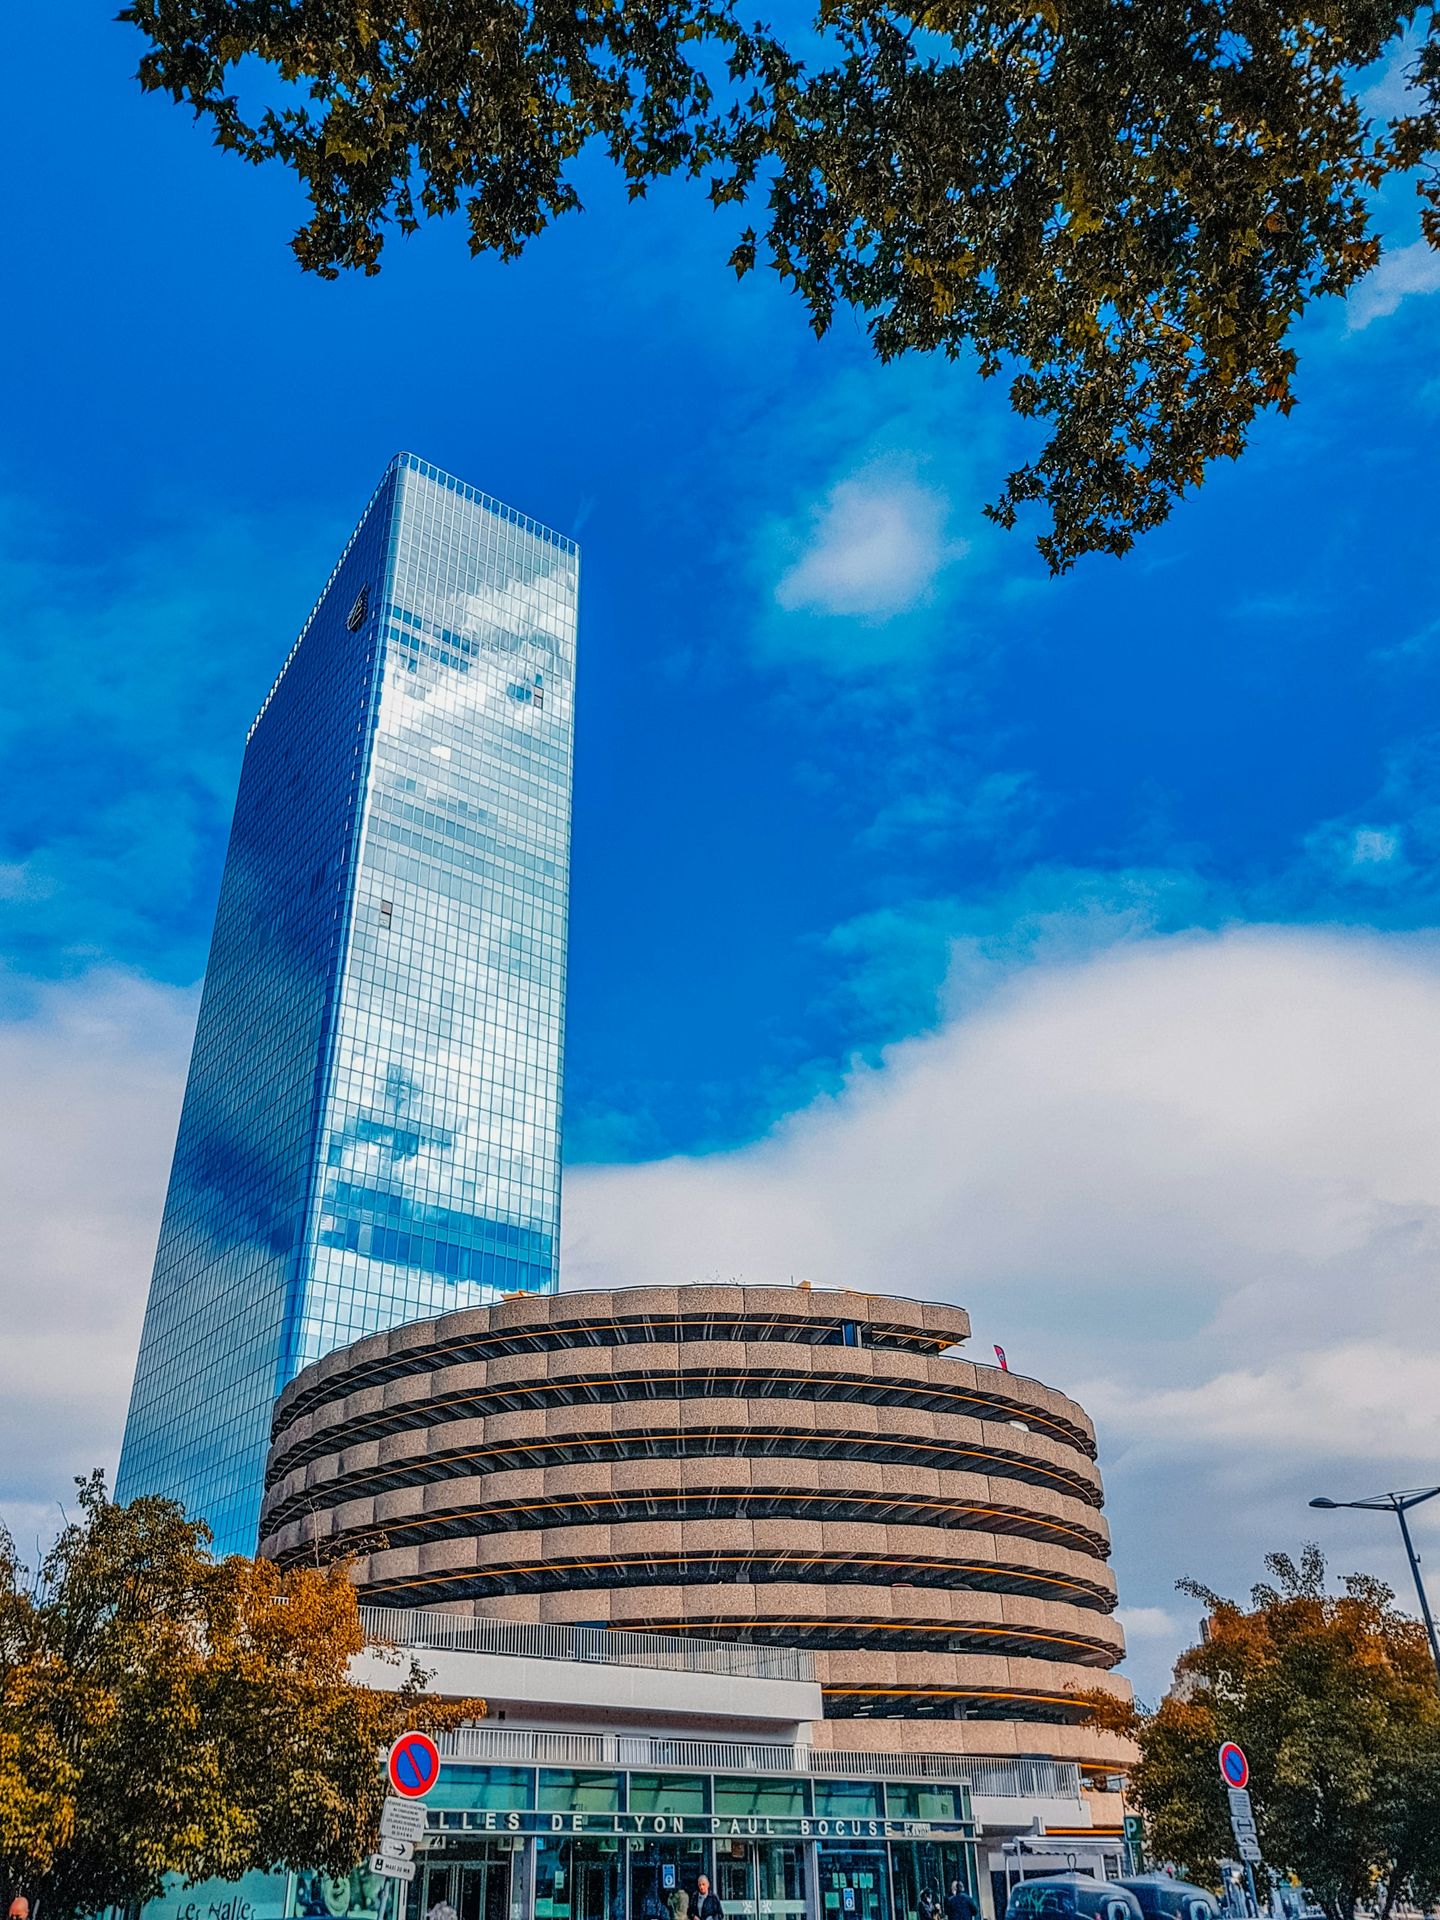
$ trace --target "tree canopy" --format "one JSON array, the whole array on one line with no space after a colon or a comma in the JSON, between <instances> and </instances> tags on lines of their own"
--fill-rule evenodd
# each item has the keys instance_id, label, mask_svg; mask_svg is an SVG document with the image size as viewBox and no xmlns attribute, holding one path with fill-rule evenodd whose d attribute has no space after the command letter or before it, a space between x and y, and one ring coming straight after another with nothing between
<instances>
[{"instance_id":1,"label":"tree canopy","mask_svg":"<svg viewBox=\"0 0 1440 1920\"><path fill-rule=\"evenodd\" d=\"M324 276L378 269L387 231L411 232L428 216L463 213L472 252L514 256L555 217L579 207L575 163L591 145L606 152L634 197L670 173L705 180L712 202L741 209L730 261L741 275L766 262L798 293L819 334L846 308L861 315L880 357L936 350L1008 379L1012 407L1040 424L1037 451L1005 480L988 513L1007 527L1033 502L1049 514L1037 544L1057 572L1088 551L1123 552L1221 457L1236 457L1259 410L1293 405L1293 324L1317 295L1343 293L1379 258L1369 201L1387 175L1416 168L1428 241L1440 246L1440 16L1404 0L821 0L817 19L788 36L738 17L734 0L134 0L120 14L148 37L138 77L210 121L217 142L253 162L279 161L302 182L312 213L292 242L302 266ZM1402 42L1416 35L1411 113L1372 127L1357 96L1353 74ZM247 115L236 91L245 61L271 68L269 102Z\"/></svg>"},{"instance_id":2,"label":"tree canopy","mask_svg":"<svg viewBox=\"0 0 1440 1920\"><path fill-rule=\"evenodd\" d=\"M1297 1561L1280 1553L1266 1559L1274 1583L1254 1587L1248 1609L1191 1581L1180 1585L1208 1608L1205 1635L1177 1663L1174 1688L1152 1715L1095 1699L1094 1711L1136 1736L1142 1754L1129 1788L1146 1815L1151 1851L1213 1886L1217 1860L1234 1854L1227 1800L1216 1762L1220 1742L1236 1740L1251 1761L1250 1789L1266 1868L1299 1879L1334 1920L1349 1920L1360 1903L1376 1905L1380 1920L1404 1897L1426 1909L1440 1893L1440 1689L1422 1626L1395 1608L1392 1590L1370 1576L1348 1575L1338 1594L1326 1591L1324 1559L1313 1545Z\"/></svg>"},{"instance_id":3,"label":"tree canopy","mask_svg":"<svg viewBox=\"0 0 1440 1920\"><path fill-rule=\"evenodd\" d=\"M410 1724L439 1728L484 1713L483 1702L439 1703L423 1698L423 1677L412 1667L395 1693L371 1692L348 1683L347 1664L365 1640L346 1566L283 1572L265 1560L211 1558L208 1530L172 1502L149 1498L115 1506L98 1475L81 1484L79 1510L32 1579L0 1531L0 1900L26 1894L43 1920L59 1920L152 1899L169 1873L194 1881L278 1866L347 1873L373 1844L384 1790L379 1760L384 1744Z\"/></svg>"}]
</instances>

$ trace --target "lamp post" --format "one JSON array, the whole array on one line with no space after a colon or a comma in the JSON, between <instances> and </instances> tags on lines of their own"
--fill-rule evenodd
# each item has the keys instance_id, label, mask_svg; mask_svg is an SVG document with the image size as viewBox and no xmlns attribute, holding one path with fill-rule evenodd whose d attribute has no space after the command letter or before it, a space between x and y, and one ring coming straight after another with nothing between
<instances>
[{"instance_id":1,"label":"lamp post","mask_svg":"<svg viewBox=\"0 0 1440 1920\"><path fill-rule=\"evenodd\" d=\"M1310 1499L1311 1508L1327 1510L1347 1508L1361 1510L1392 1511L1397 1518L1410 1566L1437 1674L1437 1684L1440 1684L1440 1641L1422 1578L1419 1559L1414 1549L1406 1517L1408 1510L1440 1495L1440 1485L1428 1488L1394 1491L1351 1501L1339 1501L1322 1496Z\"/></svg>"}]
</instances>

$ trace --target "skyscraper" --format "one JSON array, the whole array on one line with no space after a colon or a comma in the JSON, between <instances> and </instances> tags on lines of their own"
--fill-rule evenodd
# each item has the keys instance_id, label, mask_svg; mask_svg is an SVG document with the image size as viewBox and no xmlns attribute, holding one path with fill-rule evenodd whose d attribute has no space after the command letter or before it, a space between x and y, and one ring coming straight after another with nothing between
<instances>
[{"instance_id":1,"label":"skyscraper","mask_svg":"<svg viewBox=\"0 0 1440 1920\"><path fill-rule=\"evenodd\" d=\"M151 1491L176 1497L211 1524L220 1551L253 1551L274 1396L302 1366L370 1331L555 1284L578 560L576 545L408 454L393 460L256 719L247 745L117 1481L120 1499Z\"/></svg>"}]
</instances>

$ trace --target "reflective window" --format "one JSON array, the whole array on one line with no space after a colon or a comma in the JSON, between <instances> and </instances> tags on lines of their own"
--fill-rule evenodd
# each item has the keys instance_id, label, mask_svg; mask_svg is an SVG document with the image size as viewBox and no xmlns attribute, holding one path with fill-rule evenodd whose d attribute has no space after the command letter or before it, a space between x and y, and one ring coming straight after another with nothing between
<instances>
[{"instance_id":1,"label":"reflective window","mask_svg":"<svg viewBox=\"0 0 1440 1920\"><path fill-rule=\"evenodd\" d=\"M630 1811L652 1813L704 1814L709 1811L706 1801L707 1781L703 1776L633 1772L628 1777Z\"/></svg>"},{"instance_id":2,"label":"reflective window","mask_svg":"<svg viewBox=\"0 0 1440 1920\"><path fill-rule=\"evenodd\" d=\"M488 1810L524 1809L534 1806L535 1774L532 1769L506 1766L446 1766L429 1804L437 1809Z\"/></svg>"},{"instance_id":3,"label":"reflective window","mask_svg":"<svg viewBox=\"0 0 1440 1920\"><path fill-rule=\"evenodd\" d=\"M542 1769L539 1776L539 1798L536 1806L544 1810L624 1811L623 1775L586 1769Z\"/></svg>"},{"instance_id":4,"label":"reflective window","mask_svg":"<svg viewBox=\"0 0 1440 1920\"><path fill-rule=\"evenodd\" d=\"M814 1810L817 1817L873 1818L882 1816L881 1786L877 1783L830 1780L816 1780L813 1784Z\"/></svg>"},{"instance_id":5,"label":"reflective window","mask_svg":"<svg viewBox=\"0 0 1440 1920\"><path fill-rule=\"evenodd\" d=\"M756 1777L736 1778L717 1777L713 1782L714 1813L733 1816L754 1815L804 1816L807 1812L805 1783L798 1780Z\"/></svg>"}]
</instances>

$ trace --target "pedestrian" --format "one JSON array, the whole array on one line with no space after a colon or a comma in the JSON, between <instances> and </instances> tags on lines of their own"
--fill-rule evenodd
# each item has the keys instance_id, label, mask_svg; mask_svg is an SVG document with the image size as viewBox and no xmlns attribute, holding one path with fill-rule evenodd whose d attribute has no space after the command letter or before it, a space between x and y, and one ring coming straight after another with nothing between
<instances>
[{"instance_id":1,"label":"pedestrian","mask_svg":"<svg viewBox=\"0 0 1440 1920\"><path fill-rule=\"evenodd\" d=\"M951 1881L948 1895L944 1903L945 1920L979 1920L978 1911L976 1904L958 1880Z\"/></svg>"},{"instance_id":2,"label":"pedestrian","mask_svg":"<svg viewBox=\"0 0 1440 1920\"><path fill-rule=\"evenodd\" d=\"M17 1895L11 1901L8 1910L8 1920L29 1920L30 1912L30 1905L27 1898L22 1895Z\"/></svg>"},{"instance_id":3,"label":"pedestrian","mask_svg":"<svg viewBox=\"0 0 1440 1920\"><path fill-rule=\"evenodd\" d=\"M703 1874L698 1877L696 1901L691 1920L724 1920L723 1909L720 1901L713 1891L708 1877Z\"/></svg>"},{"instance_id":4,"label":"pedestrian","mask_svg":"<svg viewBox=\"0 0 1440 1920\"><path fill-rule=\"evenodd\" d=\"M668 1894L666 1903L670 1920L690 1920L690 1897L687 1889L677 1883L674 1889Z\"/></svg>"},{"instance_id":5,"label":"pedestrian","mask_svg":"<svg viewBox=\"0 0 1440 1920\"><path fill-rule=\"evenodd\" d=\"M920 1893L918 1905L919 1920L940 1920L941 1912L941 1903L934 1889L927 1887Z\"/></svg>"}]
</instances>

